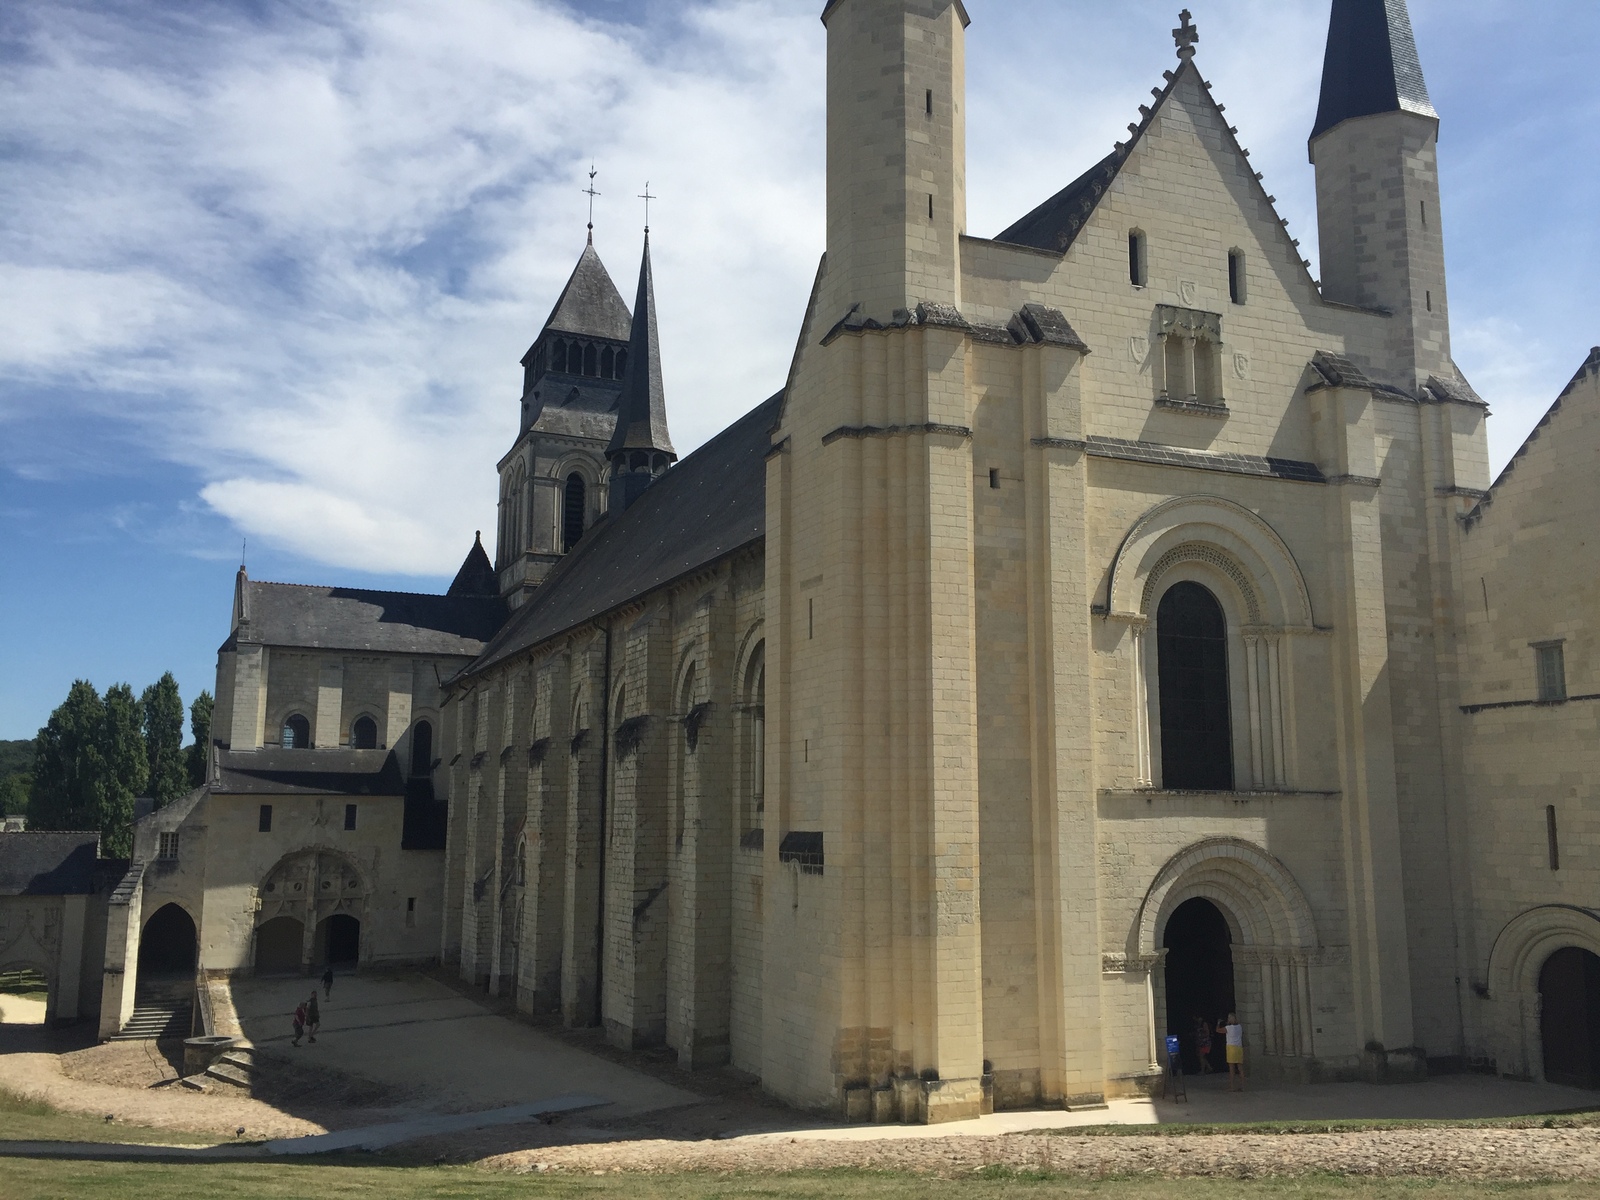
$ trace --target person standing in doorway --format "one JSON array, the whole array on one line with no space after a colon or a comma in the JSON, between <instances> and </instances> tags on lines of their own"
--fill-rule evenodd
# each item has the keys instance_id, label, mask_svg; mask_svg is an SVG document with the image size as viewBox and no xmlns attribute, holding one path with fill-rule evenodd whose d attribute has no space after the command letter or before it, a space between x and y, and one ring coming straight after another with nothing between
<instances>
[{"instance_id":1,"label":"person standing in doorway","mask_svg":"<svg viewBox=\"0 0 1600 1200\"><path fill-rule=\"evenodd\" d=\"M298 1047L304 1034L307 1017L307 1007L304 1001L297 1006L293 1016L293 1024L294 1036L291 1045Z\"/></svg>"},{"instance_id":2,"label":"person standing in doorway","mask_svg":"<svg viewBox=\"0 0 1600 1200\"><path fill-rule=\"evenodd\" d=\"M315 1043L317 1039L317 1033L320 1027L320 1011L315 989L309 997L306 1007L307 1016L306 1021L310 1041Z\"/></svg>"},{"instance_id":3,"label":"person standing in doorway","mask_svg":"<svg viewBox=\"0 0 1600 1200\"><path fill-rule=\"evenodd\" d=\"M1196 1017L1194 1023L1197 1049L1200 1065L1200 1071L1201 1075L1213 1073L1214 1069L1211 1059L1213 1045L1211 1023L1203 1017Z\"/></svg>"},{"instance_id":4,"label":"person standing in doorway","mask_svg":"<svg viewBox=\"0 0 1600 1200\"><path fill-rule=\"evenodd\" d=\"M322 977L321 981L324 991L324 999L331 999L331 991L334 980L334 975L330 964L326 969Z\"/></svg>"},{"instance_id":5,"label":"person standing in doorway","mask_svg":"<svg viewBox=\"0 0 1600 1200\"><path fill-rule=\"evenodd\" d=\"M1220 1025L1217 1031L1225 1036L1230 1091L1244 1091L1243 1059L1243 1030L1236 1013L1229 1013L1225 1022Z\"/></svg>"}]
</instances>

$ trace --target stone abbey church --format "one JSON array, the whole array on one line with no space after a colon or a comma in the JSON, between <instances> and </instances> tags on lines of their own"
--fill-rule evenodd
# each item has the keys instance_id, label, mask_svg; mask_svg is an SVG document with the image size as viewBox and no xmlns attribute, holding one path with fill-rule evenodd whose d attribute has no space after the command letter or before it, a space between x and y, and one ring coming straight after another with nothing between
<instances>
[{"instance_id":1,"label":"stone abbey church","mask_svg":"<svg viewBox=\"0 0 1600 1200\"><path fill-rule=\"evenodd\" d=\"M1305 263L1197 60L1198 30L1183 13L1174 63L1108 155L993 238L965 228L965 12L959 0L833 0L827 6L827 243L789 374L773 396L681 461L669 436L648 246L631 309L590 244L525 358L516 436L503 460L495 560L476 544L447 596L239 581L220 664L210 784L139 823L134 863L109 897L96 1003L107 1035L127 1021L146 976L192 964L216 974L435 962L543 1019L602 1028L618 1047L670 1046L685 1067L733 1066L785 1101L860 1121L943 1121L1008 1107L1091 1106L1153 1086L1170 1031L1195 1069L1194 1022L1240 1013L1251 1072L1266 1079L1392 1079L1463 1069L1600 1086L1600 644L1600 349L1592 354L1508 469L1490 484L1485 405L1452 360L1435 113L1403 0L1333 0L1319 111L1309 144L1318 195L1321 271Z\"/></svg>"}]
</instances>

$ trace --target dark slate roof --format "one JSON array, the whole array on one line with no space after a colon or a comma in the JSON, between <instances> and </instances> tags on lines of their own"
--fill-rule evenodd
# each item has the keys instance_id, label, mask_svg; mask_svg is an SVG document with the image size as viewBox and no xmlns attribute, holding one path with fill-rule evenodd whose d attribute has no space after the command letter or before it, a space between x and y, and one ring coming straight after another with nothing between
<instances>
[{"instance_id":1,"label":"dark slate roof","mask_svg":"<svg viewBox=\"0 0 1600 1200\"><path fill-rule=\"evenodd\" d=\"M477 531L473 545L447 592L449 597L496 597L499 593L497 576L481 542L481 531Z\"/></svg>"},{"instance_id":2,"label":"dark slate roof","mask_svg":"<svg viewBox=\"0 0 1600 1200\"><path fill-rule=\"evenodd\" d=\"M1428 93L1405 0L1334 0L1326 49L1320 103L1312 141L1348 119L1400 110L1437 118Z\"/></svg>"},{"instance_id":3,"label":"dark slate roof","mask_svg":"<svg viewBox=\"0 0 1600 1200\"><path fill-rule=\"evenodd\" d=\"M92 832L30 832L0 833L0 896L37 895L87 895L96 891L99 834Z\"/></svg>"},{"instance_id":4,"label":"dark slate roof","mask_svg":"<svg viewBox=\"0 0 1600 1200\"><path fill-rule=\"evenodd\" d=\"M393 751L335 749L287 750L276 747L243 751L219 751L219 778L210 788L217 795L290 795L327 794L347 796L404 796L405 778Z\"/></svg>"},{"instance_id":5,"label":"dark slate roof","mask_svg":"<svg viewBox=\"0 0 1600 1200\"><path fill-rule=\"evenodd\" d=\"M624 512L606 514L586 533L576 549L563 559L465 674L471 675L612 610L765 537L766 459L771 447L770 434L781 410L782 392L748 413L667 472Z\"/></svg>"},{"instance_id":6,"label":"dark slate roof","mask_svg":"<svg viewBox=\"0 0 1600 1200\"><path fill-rule=\"evenodd\" d=\"M553 331L625 341L629 338L631 318L626 305L594 248L591 240L585 249L544 327L544 331Z\"/></svg>"},{"instance_id":7,"label":"dark slate roof","mask_svg":"<svg viewBox=\"0 0 1600 1200\"><path fill-rule=\"evenodd\" d=\"M996 236L995 241L1061 253L1068 249L1097 202L1118 172L1123 156L1120 152L1113 152L1057 194Z\"/></svg>"},{"instance_id":8,"label":"dark slate roof","mask_svg":"<svg viewBox=\"0 0 1600 1200\"><path fill-rule=\"evenodd\" d=\"M507 610L500 597L447 596L247 581L243 581L247 620L236 629L230 641L243 641L273 646L475 657L504 622Z\"/></svg>"},{"instance_id":9,"label":"dark slate roof","mask_svg":"<svg viewBox=\"0 0 1600 1200\"><path fill-rule=\"evenodd\" d=\"M631 328L627 368L617 409L617 419L607 454L636 449L658 451L675 456L668 432L661 365L648 230L645 239L636 301Z\"/></svg>"}]
</instances>

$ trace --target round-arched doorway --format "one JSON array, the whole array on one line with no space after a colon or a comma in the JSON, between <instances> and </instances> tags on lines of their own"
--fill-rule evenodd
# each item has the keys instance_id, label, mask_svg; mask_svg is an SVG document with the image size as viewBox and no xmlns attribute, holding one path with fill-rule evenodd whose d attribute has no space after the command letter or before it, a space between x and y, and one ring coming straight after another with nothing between
<instances>
[{"instance_id":1,"label":"round-arched doorway","mask_svg":"<svg viewBox=\"0 0 1600 1200\"><path fill-rule=\"evenodd\" d=\"M1212 1030L1210 1064L1213 1070L1226 1071L1223 1037L1214 1030L1236 1007L1231 931L1222 912L1211 901L1197 896L1179 905L1170 915L1164 930L1167 1033L1180 1037L1185 1073L1201 1074L1199 1025L1203 1022Z\"/></svg>"},{"instance_id":2,"label":"round-arched doorway","mask_svg":"<svg viewBox=\"0 0 1600 1200\"><path fill-rule=\"evenodd\" d=\"M197 962L197 931L193 920L185 909L175 903L168 903L157 910L144 925L139 942L138 969L141 980L159 976L192 976Z\"/></svg>"},{"instance_id":3,"label":"round-arched doorway","mask_svg":"<svg viewBox=\"0 0 1600 1200\"><path fill-rule=\"evenodd\" d=\"M1546 961L1539 975L1540 1014L1544 1072L1547 1082L1588 1089L1600 1088L1600 957L1580 947L1567 947L1552 954Z\"/></svg>"},{"instance_id":4,"label":"round-arched doorway","mask_svg":"<svg viewBox=\"0 0 1600 1200\"><path fill-rule=\"evenodd\" d=\"M313 963L318 965L354 967L358 962L360 955L361 922L354 916L342 912L330 916L319 923L316 931L313 953Z\"/></svg>"}]
</instances>

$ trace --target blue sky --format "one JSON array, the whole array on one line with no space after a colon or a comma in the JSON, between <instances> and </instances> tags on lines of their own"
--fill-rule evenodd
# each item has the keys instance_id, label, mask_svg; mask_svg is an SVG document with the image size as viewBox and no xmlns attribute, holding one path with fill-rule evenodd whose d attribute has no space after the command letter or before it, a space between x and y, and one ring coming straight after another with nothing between
<instances>
[{"instance_id":1,"label":"blue sky","mask_svg":"<svg viewBox=\"0 0 1600 1200\"><path fill-rule=\"evenodd\" d=\"M495 464L515 432L520 359L582 246L589 161L600 167L596 244L626 295L637 270L644 181L651 183L654 258L674 442L685 452L781 385L823 237L821 0L331 0L8 0L0 23L0 738L31 736L76 677L141 686L172 668L187 699L211 682L243 540L253 577L438 591L495 512ZM1456 358L1493 407L1492 457L1502 465L1600 337L1596 194L1600 108L1589 59L1600 32L1594 0L1411 0L1424 66L1444 123L1441 149ZM1105 154L1172 62L1173 0L969 0L969 230L991 235ZM1329 0L1200 0L1200 61L1309 257L1316 262L1313 183L1306 153Z\"/></svg>"}]
</instances>

